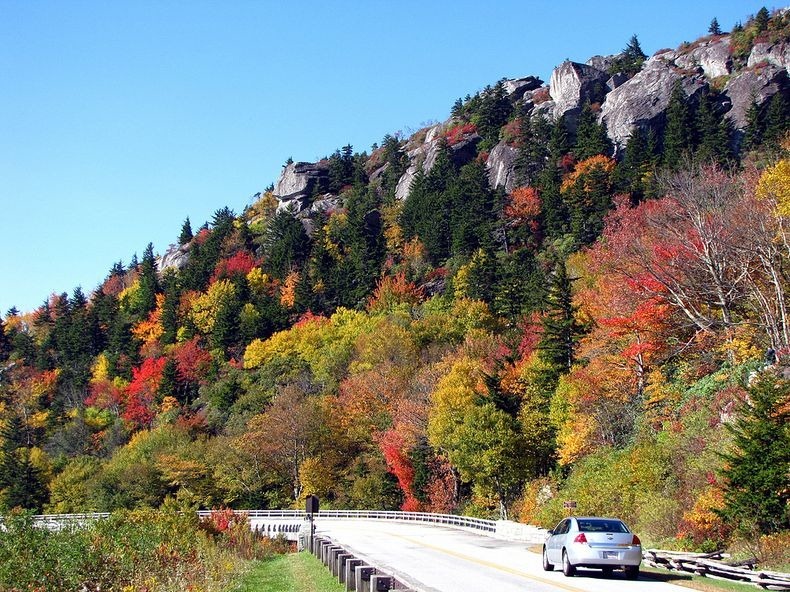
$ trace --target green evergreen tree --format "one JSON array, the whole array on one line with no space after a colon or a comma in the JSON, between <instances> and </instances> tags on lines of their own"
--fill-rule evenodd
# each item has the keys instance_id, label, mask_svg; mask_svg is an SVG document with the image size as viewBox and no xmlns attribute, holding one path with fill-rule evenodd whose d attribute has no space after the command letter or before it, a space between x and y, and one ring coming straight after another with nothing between
<instances>
[{"instance_id":1,"label":"green evergreen tree","mask_svg":"<svg viewBox=\"0 0 790 592\"><path fill-rule=\"evenodd\" d=\"M694 116L697 149L695 157L704 162L712 161L724 166L731 159L730 143L730 129L726 119L718 108L713 94L709 92L703 92Z\"/></svg>"},{"instance_id":2,"label":"green evergreen tree","mask_svg":"<svg viewBox=\"0 0 790 592\"><path fill-rule=\"evenodd\" d=\"M190 221L188 216L184 222L182 226L178 241L179 241L179 245L184 245L190 242L193 237Z\"/></svg>"},{"instance_id":3,"label":"green evergreen tree","mask_svg":"<svg viewBox=\"0 0 790 592\"><path fill-rule=\"evenodd\" d=\"M777 150L784 135L790 128L790 105L784 93L780 91L772 96L768 104L765 116L763 141L770 150Z\"/></svg>"},{"instance_id":4,"label":"green evergreen tree","mask_svg":"<svg viewBox=\"0 0 790 592\"><path fill-rule=\"evenodd\" d=\"M518 140L518 151L514 163L514 172L517 185L534 184L538 176L546 168L549 155L549 142L551 134L551 127L544 116L532 118L527 114L521 118L521 129Z\"/></svg>"},{"instance_id":5,"label":"green evergreen tree","mask_svg":"<svg viewBox=\"0 0 790 592\"><path fill-rule=\"evenodd\" d=\"M722 31L716 17L714 17L711 21L708 29L708 33L712 35L716 35L717 36L722 34Z\"/></svg>"},{"instance_id":6,"label":"green evergreen tree","mask_svg":"<svg viewBox=\"0 0 790 592\"><path fill-rule=\"evenodd\" d=\"M138 306L133 310L141 319L156 308L156 295L160 290L157 268L153 250L153 246L150 242L146 248L143 255L142 261L139 267L139 296L137 300Z\"/></svg>"},{"instance_id":7,"label":"green evergreen tree","mask_svg":"<svg viewBox=\"0 0 790 592\"><path fill-rule=\"evenodd\" d=\"M666 112L666 124L663 141L663 165L671 169L675 169L679 167L688 153L693 149L693 123L691 113L687 102L687 98L680 81L677 81L674 86Z\"/></svg>"},{"instance_id":8,"label":"green evergreen tree","mask_svg":"<svg viewBox=\"0 0 790 592\"><path fill-rule=\"evenodd\" d=\"M726 464L723 470L725 500L724 517L745 530L753 529L762 534L777 532L790 528L790 405L790 382L770 376L766 373L749 388L749 396L740 409L740 413L733 424L726 424L732 433L734 449L723 456Z\"/></svg>"},{"instance_id":9,"label":"green evergreen tree","mask_svg":"<svg viewBox=\"0 0 790 592\"><path fill-rule=\"evenodd\" d=\"M157 392L158 398L159 401L168 396L177 398L178 380L177 362L172 358L168 358L165 363L162 373Z\"/></svg>"},{"instance_id":10,"label":"green evergreen tree","mask_svg":"<svg viewBox=\"0 0 790 592\"><path fill-rule=\"evenodd\" d=\"M630 193L635 203L653 192L652 186L655 184L654 177L651 173L657 164L656 159L655 132L651 129L646 130L637 126L630 137L626 145L623 159L617 164L614 182L615 187L618 192Z\"/></svg>"},{"instance_id":11,"label":"green evergreen tree","mask_svg":"<svg viewBox=\"0 0 790 592\"><path fill-rule=\"evenodd\" d=\"M19 507L40 512L47 500L47 494L41 473L30 461L28 448L29 444L23 438L24 431L22 422L18 417L11 415L0 429L0 507L6 511Z\"/></svg>"},{"instance_id":12,"label":"green evergreen tree","mask_svg":"<svg viewBox=\"0 0 790 592\"><path fill-rule=\"evenodd\" d=\"M637 35L633 34L626 46L621 53L613 62L609 70L610 74L615 74L621 72L629 75L633 75L640 71L643 64L647 56L643 51L639 42Z\"/></svg>"},{"instance_id":13,"label":"green evergreen tree","mask_svg":"<svg viewBox=\"0 0 790 592\"><path fill-rule=\"evenodd\" d=\"M567 119L564 113L553 125L549 139L548 147L549 155L549 161L550 165L556 166L561 158L568 153L571 147L568 131Z\"/></svg>"},{"instance_id":14,"label":"green evergreen tree","mask_svg":"<svg viewBox=\"0 0 790 592\"><path fill-rule=\"evenodd\" d=\"M493 193L489 185L487 170L481 161L473 161L463 166L456 178L448 189L448 196L450 204L451 256L467 257L480 248L489 249L493 247L492 234L494 226Z\"/></svg>"},{"instance_id":15,"label":"green evergreen tree","mask_svg":"<svg viewBox=\"0 0 790 592\"><path fill-rule=\"evenodd\" d=\"M513 107L508 98L504 86L504 80L500 80L493 87L489 87L481 94L480 105L472 119L476 126L478 132L483 139L480 150L489 150L498 142L500 129L508 120L513 111Z\"/></svg>"},{"instance_id":16,"label":"green evergreen tree","mask_svg":"<svg viewBox=\"0 0 790 592\"><path fill-rule=\"evenodd\" d=\"M576 319L576 309L573 304L571 280L567 273L565 261L559 260L555 265L553 273L549 280L549 286L545 304L546 308L542 322L543 332L538 345L538 355L547 364L552 384L556 385L560 375L568 372L575 360L575 351L578 340L582 333L582 328Z\"/></svg>"},{"instance_id":17,"label":"green evergreen tree","mask_svg":"<svg viewBox=\"0 0 790 592\"><path fill-rule=\"evenodd\" d=\"M770 14L767 8L763 6L758 11L753 19L753 23L758 33L761 33L767 30L770 19Z\"/></svg>"},{"instance_id":18,"label":"green evergreen tree","mask_svg":"<svg viewBox=\"0 0 790 592\"><path fill-rule=\"evenodd\" d=\"M574 155L580 161L595 155L602 154L607 155L611 153L611 143L607 135L606 130L604 125L598 123L596 114L592 109L589 103L585 103L579 116L577 124L576 142L573 151Z\"/></svg>"},{"instance_id":19,"label":"green evergreen tree","mask_svg":"<svg viewBox=\"0 0 790 592\"><path fill-rule=\"evenodd\" d=\"M310 242L302 223L293 216L291 212L284 210L277 213L270 223L266 231L263 244L266 257L264 266L269 273L282 280L295 268L300 266L309 254Z\"/></svg>"},{"instance_id":20,"label":"green evergreen tree","mask_svg":"<svg viewBox=\"0 0 790 592\"><path fill-rule=\"evenodd\" d=\"M760 107L754 98L746 114L746 125L742 142L742 150L747 152L755 150L759 147L763 140L765 132L765 120Z\"/></svg>"},{"instance_id":21,"label":"green evergreen tree","mask_svg":"<svg viewBox=\"0 0 790 592\"><path fill-rule=\"evenodd\" d=\"M457 171L450 157L449 148L445 145L439 150L433 167L427 175L421 172L416 175L408 197L405 201L400 217L400 221L406 240L418 236L423 243L433 263L440 263L447 259L450 253L451 233L450 221L451 213L451 201L447 191L457 175Z\"/></svg>"}]
</instances>

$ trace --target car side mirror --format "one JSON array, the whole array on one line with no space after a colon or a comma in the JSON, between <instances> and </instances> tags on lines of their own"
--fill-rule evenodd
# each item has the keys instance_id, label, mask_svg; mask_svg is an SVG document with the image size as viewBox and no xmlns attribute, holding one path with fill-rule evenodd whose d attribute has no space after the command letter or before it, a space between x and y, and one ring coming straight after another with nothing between
<instances>
[{"instance_id":1,"label":"car side mirror","mask_svg":"<svg viewBox=\"0 0 790 592\"><path fill-rule=\"evenodd\" d=\"M554 530L553 529L549 529L548 531L547 529L547 533L548 535L552 535L554 534Z\"/></svg>"}]
</instances>

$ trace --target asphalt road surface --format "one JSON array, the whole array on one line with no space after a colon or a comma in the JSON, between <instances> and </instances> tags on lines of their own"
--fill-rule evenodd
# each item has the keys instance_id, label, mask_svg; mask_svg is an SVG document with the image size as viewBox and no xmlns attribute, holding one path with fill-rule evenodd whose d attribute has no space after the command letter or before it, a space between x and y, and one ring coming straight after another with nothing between
<instances>
[{"instance_id":1,"label":"asphalt road surface","mask_svg":"<svg viewBox=\"0 0 790 592\"><path fill-rule=\"evenodd\" d=\"M472 532L433 525L394 522L320 518L316 520L316 533L330 538L353 553L421 592L555 592L559 591L584 592L679 592L682 588L666 583L652 580L642 576L636 581L627 581L620 570L606 579L599 570L578 569L576 577L566 578L557 566L554 572L543 572L540 554L527 550L527 544L504 541Z\"/></svg>"}]
</instances>

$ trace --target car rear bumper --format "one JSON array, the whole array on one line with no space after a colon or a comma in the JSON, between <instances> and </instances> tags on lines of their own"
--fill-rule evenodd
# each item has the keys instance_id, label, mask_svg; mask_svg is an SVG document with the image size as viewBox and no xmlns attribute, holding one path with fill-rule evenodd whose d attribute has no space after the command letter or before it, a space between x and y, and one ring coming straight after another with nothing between
<instances>
[{"instance_id":1,"label":"car rear bumper","mask_svg":"<svg viewBox=\"0 0 790 592\"><path fill-rule=\"evenodd\" d=\"M620 547L615 547L579 545L573 545L567 549L569 559L572 565L580 567L607 567L630 566L640 566L642 558L641 546L631 546L626 548Z\"/></svg>"}]
</instances>

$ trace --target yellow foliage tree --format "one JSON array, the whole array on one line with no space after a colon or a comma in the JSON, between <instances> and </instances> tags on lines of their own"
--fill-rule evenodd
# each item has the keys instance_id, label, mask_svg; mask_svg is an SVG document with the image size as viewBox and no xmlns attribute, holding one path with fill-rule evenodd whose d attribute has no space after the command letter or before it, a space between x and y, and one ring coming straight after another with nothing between
<instances>
[{"instance_id":1,"label":"yellow foliage tree","mask_svg":"<svg viewBox=\"0 0 790 592\"><path fill-rule=\"evenodd\" d=\"M206 293L199 296L192 301L189 317L194 324L196 328L204 334L209 334L213 331L218 312L231 300L235 297L236 293L235 285L227 279L223 279L216 282L209 287Z\"/></svg>"}]
</instances>

